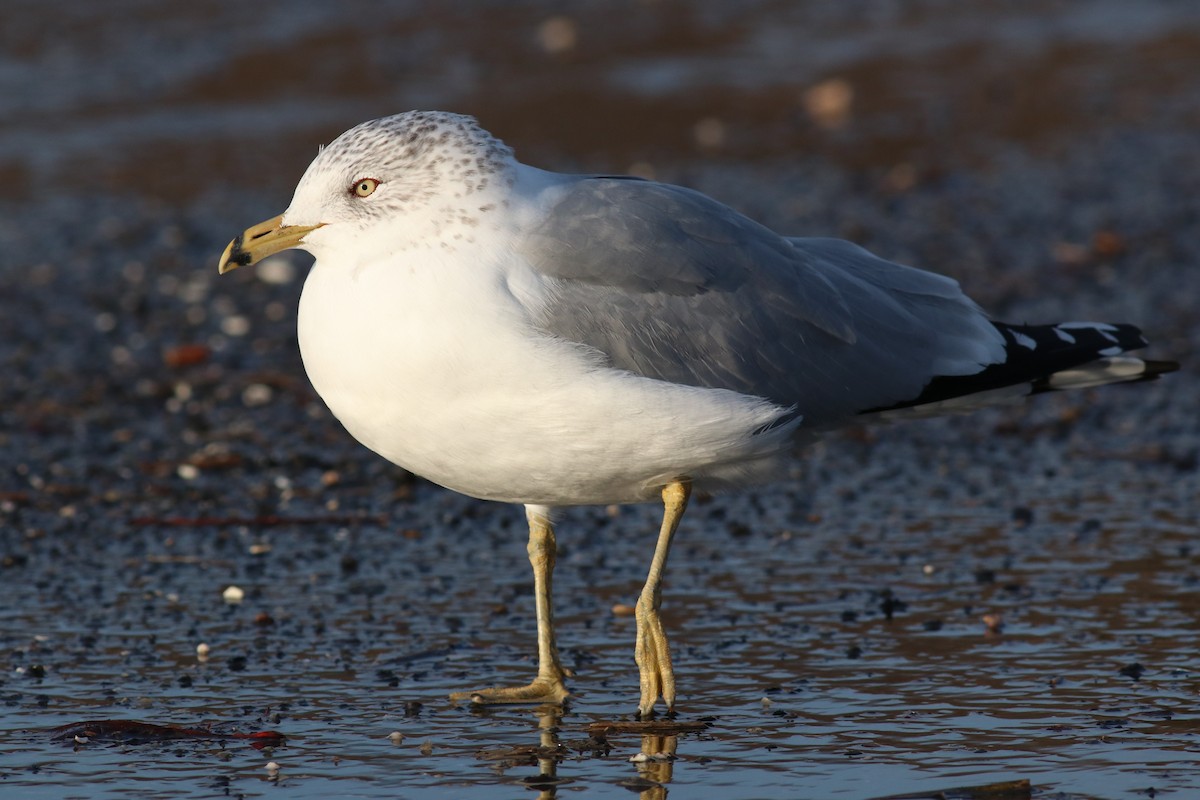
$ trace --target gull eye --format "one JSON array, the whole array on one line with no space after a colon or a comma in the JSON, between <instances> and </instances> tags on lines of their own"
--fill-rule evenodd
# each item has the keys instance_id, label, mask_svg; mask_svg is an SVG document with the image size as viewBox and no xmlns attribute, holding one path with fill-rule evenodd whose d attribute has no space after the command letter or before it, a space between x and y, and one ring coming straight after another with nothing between
<instances>
[{"instance_id":1,"label":"gull eye","mask_svg":"<svg viewBox=\"0 0 1200 800\"><path fill-rule=\"evenodd\" d=\"M358 181L352 186L351 191L353 194L361 198L365 198L374 193L380 184L379 180L371 178L363 178Z\"/></svg>"}]
</instances>

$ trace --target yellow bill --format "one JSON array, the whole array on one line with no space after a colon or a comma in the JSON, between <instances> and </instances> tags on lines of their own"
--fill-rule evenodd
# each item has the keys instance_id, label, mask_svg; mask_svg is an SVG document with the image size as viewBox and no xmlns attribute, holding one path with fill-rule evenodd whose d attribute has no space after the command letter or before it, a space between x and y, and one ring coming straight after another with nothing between
<instances>
[{"instance_id":1,"label":"yellow bill","mask_svg":"<svg viewBox=\"0 0 1200 800\"><path fill-rule=\"evenodd\" d=\"M307 234L322 225L284 225L280 215L249 228L230 242L221 257L218 265L219 273L223 274L240 266L252 265L275 253L298 246Z\"/></svg>"}]
</instances>

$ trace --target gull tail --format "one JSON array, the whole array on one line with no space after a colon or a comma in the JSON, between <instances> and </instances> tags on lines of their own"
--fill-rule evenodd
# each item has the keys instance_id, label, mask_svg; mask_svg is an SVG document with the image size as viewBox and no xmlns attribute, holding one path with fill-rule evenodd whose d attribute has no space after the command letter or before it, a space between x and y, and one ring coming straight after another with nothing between
<instances>
[{"instance_id":1,"label":"gull tail","mask_svg":"<svg viewBox=\"0 0 1200 800\"><path fill-rule=\"evenodd\" d=\"M873 409L864 413L893 417L929 416L968 411L1043 392L1094 387L1111 383L1135 382L1155 379L1159 375L1177 370L1177 362L1149 360L1125 354L1149 344L1139 329L1132 325L1088 322L1069 322L1050 325L1016 325L992 322L1005 339L1006 359L971 375L934 377L917 398L890 407Z\"/></svg>"}]
</instances>

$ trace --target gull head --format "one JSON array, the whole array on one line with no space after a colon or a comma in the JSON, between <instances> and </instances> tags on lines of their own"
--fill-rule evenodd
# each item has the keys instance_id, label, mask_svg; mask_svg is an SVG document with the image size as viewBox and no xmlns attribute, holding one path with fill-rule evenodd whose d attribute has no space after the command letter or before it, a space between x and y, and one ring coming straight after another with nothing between
<instances>
[{"instance_id":1,"label":"gull head","mask_svg":"<svg viewBox=\"0 0 1200 800\"><path fill-rule=\"evenodd\" d=\"M247 229L229 244L219 262L220 273L249 265L283 249L301 248L320 258L324 252L357 252L375 256L418 246L440 246L468 235L514 181L516 166L511 149L482 129L472 117L444 112L412 111L361 123L322 148L301 179L285 213Z\"/></svg>"}]
</instances>

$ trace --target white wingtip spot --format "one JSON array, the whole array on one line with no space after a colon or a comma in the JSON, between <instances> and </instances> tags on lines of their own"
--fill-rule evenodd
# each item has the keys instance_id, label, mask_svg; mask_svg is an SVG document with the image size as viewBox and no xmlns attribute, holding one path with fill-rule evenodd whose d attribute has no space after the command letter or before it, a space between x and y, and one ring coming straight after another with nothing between
<instances>
[{"instance_id":1,"label":"white wingtip spot","mask_svg":"<svg viewBox=\"0 0 1200 800\"><path fill-rule=\"evenodd\" d=\"M1059 324L1055 327L1063 330L1086 329L1092 329L1098 331L1116 332L1117 328L1115 325L1105 323L1078 321L1073 322L1065 322Z\"/></svg>"},{"instance_id":2,"label":"white wingtip spot","mask_svg":"<svg viewBox=\"0 0 1200 800\"><path fill-rule=\"evenodd\" d=\"M1112 343L1118 343L1119 340L1112 334L1117 332L1118 328L1114 325L1105 323L1078 321L1061 323L1055 326L1055 332L1062 336L1064 331L1071 330L1092 330L1099 334Z\"/></svg>"},{"instance_id":3,"label":"white wingtip spot","mask_svg":"<svg viewBox=\"0 0 1200 800\"><path fill-rule=\"evenodd\" d=\"M1063 341L1069 344L1073 344L1076 343L1076 338L1065 330L1064 331L1063 326L1059 325L1053 328L1054 333Z\"/></svg>"},{"instance_id":4,"label":"white wingtip spot","mask_svg":"<svg viewBox=\"0 0 1200 800\"><path fill-rule=\"evenodd\" d=\"M1071 369L1060 371L1049 377L1048 386L1053 389L1078 389L1137 379L1145 373L1145 362L1138 358L1130 357L1108 357Z\"/></svg>"},{"instance_id":5,"label":"white wingtip spot","mask_svg":"<svg viewBox=\"0 0 1200 800\"><path fill-rule=\"evenodd\" d=\"M1032 351L1036 350L1037 346L1036 341L1032 338L1026 335L1016 331L1011 331L1011 332L1017 344Z\"/></svg>"}]
</instances>

